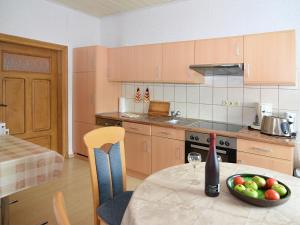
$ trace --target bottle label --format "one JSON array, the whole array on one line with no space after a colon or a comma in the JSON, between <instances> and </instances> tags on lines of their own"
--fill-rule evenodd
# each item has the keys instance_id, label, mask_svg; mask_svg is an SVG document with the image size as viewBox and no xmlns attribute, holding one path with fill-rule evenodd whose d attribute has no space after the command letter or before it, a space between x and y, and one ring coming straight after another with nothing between
<instances>
[{"instance_id":1,"label":"bottle label","mask_svg":"<svg viewBox=\"0 0 300 225\"><path fill-rule=\"evenodd\" d=\"M207 188L208 193L219 193L220 191L220 184L216 185L208 185Z\"/></svg>"}]
</instances>

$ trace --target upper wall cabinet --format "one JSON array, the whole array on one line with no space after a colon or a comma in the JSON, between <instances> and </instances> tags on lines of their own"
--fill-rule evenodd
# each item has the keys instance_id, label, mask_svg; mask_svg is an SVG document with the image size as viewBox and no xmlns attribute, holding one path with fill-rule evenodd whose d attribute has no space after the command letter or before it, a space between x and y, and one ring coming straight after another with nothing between
<instances>
[{"instance_id":1,"label":"upper wall cabinet","mask_svg":"<svg viewBox=\"0 0 300 225\"><path fill-rule=\"evenodd\" d=\"M153 81L160 80L161 75L162 53L162 47L160 43L156 45L144 45L127 47L113 48L109 49L108 54L108 76L109 80L114 81L138 81L142 82L147 81Z\"/></svg>"},{"instance_id":2,"label":"upper wall cabinet","mask_svg":"<svg viewBox=\"0 0 300 225\"><path fill-rule=\"evenodd\" d=\"M96 61L94 60L96 56L96 47L94 46L90 46L92 47L88 47L80 48L76 49L73 53L73 72L91 72L96 70Z\"/></svg>"},{"instance_id":3,"label":"upper wall cabinet","mask_svg":"<svg viewBox=\"0 0 300 225\"><path fill-rule=\"evenodd\" d=\"M243 63L243 36L239 37L235 37L221 38L213 39L197 40L195 43L195 64L213 64L236 63Z\"/></svg>"},{"instance_id":4,"label":"upper wall cabinet","mask_svg":"<svg viewBox=\"0 0 300 225\"><path fill-rule=\"evenodd\" d=\"M195 41L187 41L185 42L181 42L169 43L163 44L163 57L162 72L162 76L161 80L164 82L187 83L194 83L192 82L198 83L204 80L203 75L196 73L189 69L190 65L194 64L194 60L195 52L194 50L195 46Z\"/></svg>"},{"instance_id":5,"label":"upper wall cabinet","mask_svg":"<svg viewBox=\"0 0 300 225\"><path fill-rule=\"evenodd\" d=\"M255 84L274 85L278 84L285 85L295 85L296 81L296 64L295 41L295 31L284 31L282 32L278 32L259 34L244 36L244 80L245 84Z\"/></svg>"}]
</instances>

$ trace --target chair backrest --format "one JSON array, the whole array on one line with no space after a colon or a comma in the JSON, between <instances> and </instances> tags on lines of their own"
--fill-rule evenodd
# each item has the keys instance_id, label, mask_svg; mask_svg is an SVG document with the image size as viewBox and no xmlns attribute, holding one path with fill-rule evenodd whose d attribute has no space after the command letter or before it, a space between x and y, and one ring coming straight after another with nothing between
<instances>
[{"instance_id":1,"label":"chair backrest","mask_svg":"<svg viewBox=\"0 0 300 225\"><path fill-rule=\"evenodd\" d=\"M119 193L126 191L126 167L125 163L124 140L125 132L124 128L120 127L105 127L96 129L88 133L84 136L84 140L86 145L88 149L88 154L90 165L92 184L93 197L94 207L94 213L96 212L96 208ZM112 144L108 152L104 151L101 147L107 144ZM95 219L95 223L96 225L97 216Z\"/></svg>"},{"instance_id":2,"label":"chair backrest","mask_svg":"<svg viewBox=\"0 0 300 225\"><path fill-rule=\"evenodd\" d=\"M65 205L64 198L62 192L56 192L54 195L53 200L53 204L54 212L56 219L58 225L70 225L70 224L65 207Z\"/></svg>"}]
</instances>

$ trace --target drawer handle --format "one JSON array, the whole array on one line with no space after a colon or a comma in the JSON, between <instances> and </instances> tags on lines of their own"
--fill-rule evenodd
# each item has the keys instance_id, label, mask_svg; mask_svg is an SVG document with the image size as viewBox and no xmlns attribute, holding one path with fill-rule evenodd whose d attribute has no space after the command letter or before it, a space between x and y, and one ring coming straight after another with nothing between
<instances>
[{"instance_id":1,"label":"drawer handle","mask_svg":"<svg viewBox=\"0 0 300 225\"><path fill-rule=\"evenodd\" d=\"M132 127L127 127L128 130L138 131L138 128Z\"/></svg>"},{"instance_id":2,"label":"drawer handle","mask_svg":"<svg viewBox=\"0 0 300 225\"><path fill-rule=\"evenodd\" d=\"M253 147L254 150L265 152L272 152L272 149L269 149L257 147Z\"/></svg>"},{"instance_id":3,"label":"drawer handle","mask_svg":"<svg viewBox=\"0 0 300 225\"><path fill-rule=\"evenodd\" d=\"M165 135L170 135L170 133L162 131L163 132L159 132L160 134Z\"/></svg>"}]
</instances>

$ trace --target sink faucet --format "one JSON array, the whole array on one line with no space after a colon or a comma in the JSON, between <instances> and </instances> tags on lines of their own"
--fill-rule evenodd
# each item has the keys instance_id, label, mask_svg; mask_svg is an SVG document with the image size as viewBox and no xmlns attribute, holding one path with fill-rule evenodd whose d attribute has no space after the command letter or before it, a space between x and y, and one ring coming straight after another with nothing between
<instances>
[{"instance_id":1,"label":"sink faucet","mask_svg":"<svg viewBox=\"0 0 300 225\"><path fill-rule=\"evenodd\" d=\"M171 111L171 116L174 118L181 115L181 113L178 109L177 111Z\"/></svg>"}]
</instances>

